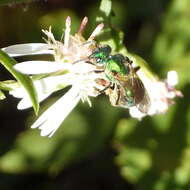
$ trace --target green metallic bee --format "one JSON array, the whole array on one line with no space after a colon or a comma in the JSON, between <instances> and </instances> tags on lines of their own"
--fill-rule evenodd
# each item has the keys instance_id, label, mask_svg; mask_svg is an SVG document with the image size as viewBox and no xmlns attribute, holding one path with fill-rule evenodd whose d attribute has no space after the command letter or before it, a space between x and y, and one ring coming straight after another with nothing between
<instances>
[{"instance_id":1,"label":"green metallic bee","mask_svg":"<svg viewBox=\"0 0 190 190\"><path fill-rule=\"evenodd\" d=\"M93 52L89 57L89 58L93 64L94 63L100 70L104 72L107 79L106 81L102 81L102 85L103 83L105 85L105 89L102 90L101 93L106 92L109 96L112 105L127 108L135 106L143 113L147 113L150 104L149 97L144 86L144 85L136 73L140 68L141 67L137 67L133 68L132 66L132 62L129 58L124 56L121 54L116 54L112 55L110 46L105 46L96 48Z\"/></svg>"}]
</instances>

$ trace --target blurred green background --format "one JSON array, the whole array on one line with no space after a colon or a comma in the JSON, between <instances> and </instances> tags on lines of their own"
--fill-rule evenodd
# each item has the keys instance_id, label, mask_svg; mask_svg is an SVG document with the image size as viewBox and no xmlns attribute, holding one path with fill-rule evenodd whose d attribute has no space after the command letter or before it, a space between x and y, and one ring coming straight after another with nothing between
<instances>
[{"instance_id":1,"label":"blurred green background","mask_svg":"<svg viewBox=\"0 0 190 190\"><path fill-rule=\"evenodd\" d=\"M177 88L183 92L184 98L176 100L176 104L172 105L166 114L145 118L140 122L130 117L127 110L112 107L107 97L101 96L92 100L93 107L89 108L87 104L80 103L70 115L52 138L41 137L39 129L34 130L29 128L35 117L32 109L17 111L16 106L18 101L7 94L8 98L0 102L0 119L1 123L0 142L0 189L29 189L100 190L106 189L113 190L190 190L190 111L189 107L190 87L190 0L115 0L112 7L113 13L112 24L124 32L124 44L130 52L137 54L146 60L154 72L162 78L166 77L167 71L176 70L179 75L179 84ZM75 32L83 16L89 16L89 24L85 34L89 35L93 28L100 1L80 0L60 0L28 1L20 3L12 3L8 0L0 0L0 48L13 44L33 42L43 42L41 28L46 29L51 25L56 38L60 39L65 23L66 16L70 15L72 19L72 31ZM50 104L64 93L61 91L52 96L49 100L42 103L41 111L45 110ZM0 80L10 79L10 74L1 66Z\"/></svg>"}]
</instances>

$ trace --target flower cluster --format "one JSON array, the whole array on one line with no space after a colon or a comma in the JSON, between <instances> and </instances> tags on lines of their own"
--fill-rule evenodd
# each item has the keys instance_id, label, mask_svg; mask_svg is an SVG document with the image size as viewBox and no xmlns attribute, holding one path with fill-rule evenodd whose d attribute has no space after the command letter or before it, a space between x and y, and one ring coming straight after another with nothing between
<instances>
[{"instance_id":1,"label":"flower cluster","mask_svg":"<svg viewBox=\"0 0 190 190\"><path fill-rule=\"evenodd\" d=\"M26 55L47 54L53 55L55 61L27 61L16 64L14 67L19 72L29 75L32 79L37 92L39 102L44 100L54 92L67 86L71 86L71 88L36 120L31 127L41 129L41 135L51 137L64 120L77 104L80 100L85 101L91 106L91 102L89 97L95 97L104 91L105 86L106 85L96 81L104 81L105 83L109 83L108 79L105 76L104 72L96 72L98 68L95 64L89 62L89 57L97 46L94 38L102 31L104 24L99 24L87 40L82 35L88 20L86 16L82 21L79 30L75 35L70 35L71 27L71 21L70 17L67 17L66 22L66 27L63 41L57 41L52 34L51 29L42 31L47 36L46 43L38 43L20 44L7 47L2 49L11 56L14 57ZM132 117L141 118L147 115L151 115L165 112L173 101L171 100L176 96L181 96L180 92L175 90L173 86L177 84L177 74L173 72L168 73L168 79L165 81L161 81L154 78L152 79L146 76L144 72L140 69L137 74L142 81L146 89L150 99L150 106L147 113L143 113L135 106L129 108ZM23 87L15 87L14 90L10 91L10 94L17 98L21 99L17 107L19 109L24 109L32 106L31 102L27 93ZM35 78L34 75L43 76Z\"/></svg>"},{"instance_id":2,"label":"flower cluster","mask_svg":"<svg viewBox=\"0 0 190 190\"><path fill-rule=\"evenodd\" d=\"M176 71L169 71L167 75L167 79L162 81L163 80L160 80L155 77L154 78L148 77L141 71L143 70L139 70L138 73L140 79L142 80L145 87L147 91L150 101L149 109L148 109L147 113L142 113L138 108L134 106L129 109L129 112L132 117L140 119L147 115L153 115L157 114L164 113L168 110L169 106L170 105L174 103L173 99L176 97L183 97L183 94L175 89L175 86L178 82L178 76Z\"/></svg>"},{"instance_id":3,"label":"flower cluster","mask_svg":"<svg viewBox=\"0 0 190 190\"><path fill-rule=\"evenodd\" d=\"M54 58L54 61L28 61L19 63L14 66L14 68L22 73L34 76L35 75L50 74L46 77L34 80L34 84L36 89L39 102L44 100L54 92L67 86L72 86L67 93L66 93L37 119L31 127L34 128L40 127L42 136L52 136L59 126L80 100L85 101L91 106L91 102L88 96L96 97L103 88L100 84L96 83L96 79L102 78L103 74L93 72L96 68L96 66L86 62L87 57L91 54L95 46L94 38L100 33L103 27L103 24L98 25L87 40L82 37L82 33L84 30L87 23L87 17L84 18L80 26L79 30L74 36L70 34L71 19L67 16L66 22L66 26L64 38L64 42L62 42L55 40L50 27L49 31L43 30L47 37L46 43L42 44L43 43L22 44L10 46L2 49L11 56L15 57L18 56L40 54L52 54ZM20 87L10 91L10 94L18 98L22 98L17 107L19 109L24 109L32 106L31 102L27 93L24 88Z\"/></svg>"}]
</instances>

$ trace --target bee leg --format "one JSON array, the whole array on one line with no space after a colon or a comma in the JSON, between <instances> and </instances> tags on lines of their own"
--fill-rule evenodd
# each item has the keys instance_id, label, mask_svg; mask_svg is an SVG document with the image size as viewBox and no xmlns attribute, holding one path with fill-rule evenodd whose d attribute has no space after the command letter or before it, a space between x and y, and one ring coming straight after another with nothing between
<instances>
[{"instance_id":1,"label":"bee leg","mask_svg":"<svg viewBox=\"0 0 190 190\"><path fill-rule=\"evenodd\" d=\"M80 59L76 61L72 62L72 64L75 64L83 61L84 62L88 64L90 64L95 66L97 65L92 62L88 60L90 59L88 58L82 58L84 59Z\"/></svg>"},{"instance_id":2,"label":"bee leg","mask_svg":"<svg viewBox=\"0 0 190 190\"><path fill-rule=\"evenodd\" d=\"M97 88L94 89L99 92L99 95L104 93L109 87L110 89L110 85L107 86L103 89L101 90Z\"/></svg>"},{"instance_id":3,"label":"bee leg","mask_svg":"<svg viewBox=\"0 0 190 190\"><path fill-rule=\"evenodd\" d=\"M99 73L103 73L105 71L103 70L94 70L92 71L87 72L90 73L94 73L98 74Z\"/></svg>"},{"instance_id":4,"label":"bee leg","mask_svg":"<svg viewBox=\"0 0 190 190\"><path fill-rule=\"evenodd\" d=\"M84 62L88 64L91 64L91 65L96 66L97 70L94 70L95 73L101 73L105 71L104 69L102 69L102 67L98 66L92 62L88 60ZM100 69L99 68L100 68ZM99 70L98 70L99 69Z\"/></svg>"},{"instance_id":5,"label":"bee leg","mask_svg":"<svg viewBox=\"0 0 190 190\"><path fill-rule=\"evenodd\" d=\"M75 64L80 62L85 61L85 63L90 64L96 66L98 66L92 62L87 59L89 58L83 58L85 59L80 59L76 61L75 61L71 64Z\"/></svg>"},{"instance_id":6,"label":"bee leg","mask_svg":"<svg viewBox=\"0 0 190 190\"><path fill-rule=\"evenodd\" d=\"M97 73L101 73L105 71L103 70L94 70L93 72Z\"/></svg>"},{"instance_id":7,"label":"bee leg","mask_svg":"<svg viewBox=\"0 0 190 190\"><path fill-rule=\"evenodd\" d=\"M140 68L140 66L136 66L135 68L134 66L134 72L136 73Z\"/></svg>"},{"instance_id":8,"label":"bee leg","mask_svg":"<svg viewBox=\"0 0 190 190\"><path fill-rule=\"evenodd\" d=\"M87 60L85 63L93 65L97 66L95 64L90 61Z\"/></svg>"},{"instance_id":9,"label":"bee leg","mask_svg":"<svg viewBox=\"0 0 190 190\"><path fill-rule=\"evenodd\" d=\"M117 89L117 98L115 104L116 105L118 105L121 94L118 86L117 87L116 91Z\"/></svg>"},{"instance_id":10,"label":"bee leg","mask_svg":"<svg viewBox=\"0 0 190 190\"><path fill-rule=\"evenodd\" d=\"M101 94L104 93L107 89L111 87L112 83L111 83L104 88L105 89L99 90L100 95Z\"/></svg>"}]
</instances>

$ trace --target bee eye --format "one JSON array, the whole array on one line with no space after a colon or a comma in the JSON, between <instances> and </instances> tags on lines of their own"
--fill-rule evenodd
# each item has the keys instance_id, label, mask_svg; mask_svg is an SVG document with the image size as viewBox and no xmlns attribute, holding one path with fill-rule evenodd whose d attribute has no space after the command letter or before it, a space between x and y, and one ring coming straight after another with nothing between
<instances>
[{"instance_id":1,"label":"bee eye","mask_svg":"<svg viewBox=\"0 0 190 190\"><path fill-rule=\"evenodd\" d=\"M99 59L98 57L96 60L97 63L100 63L101 61L100 57Z\"/></svg>"},{"instance_id":2,"label":"bee eye","mask_svg":"<svg viewBox=\"0 0 190 190\"><path fill-rule=\"evenodd\" d=\"M128 66L124 67L126 68L126 74L129 74L130 72L130 67Z\"/></svg>"}]
</instances>

